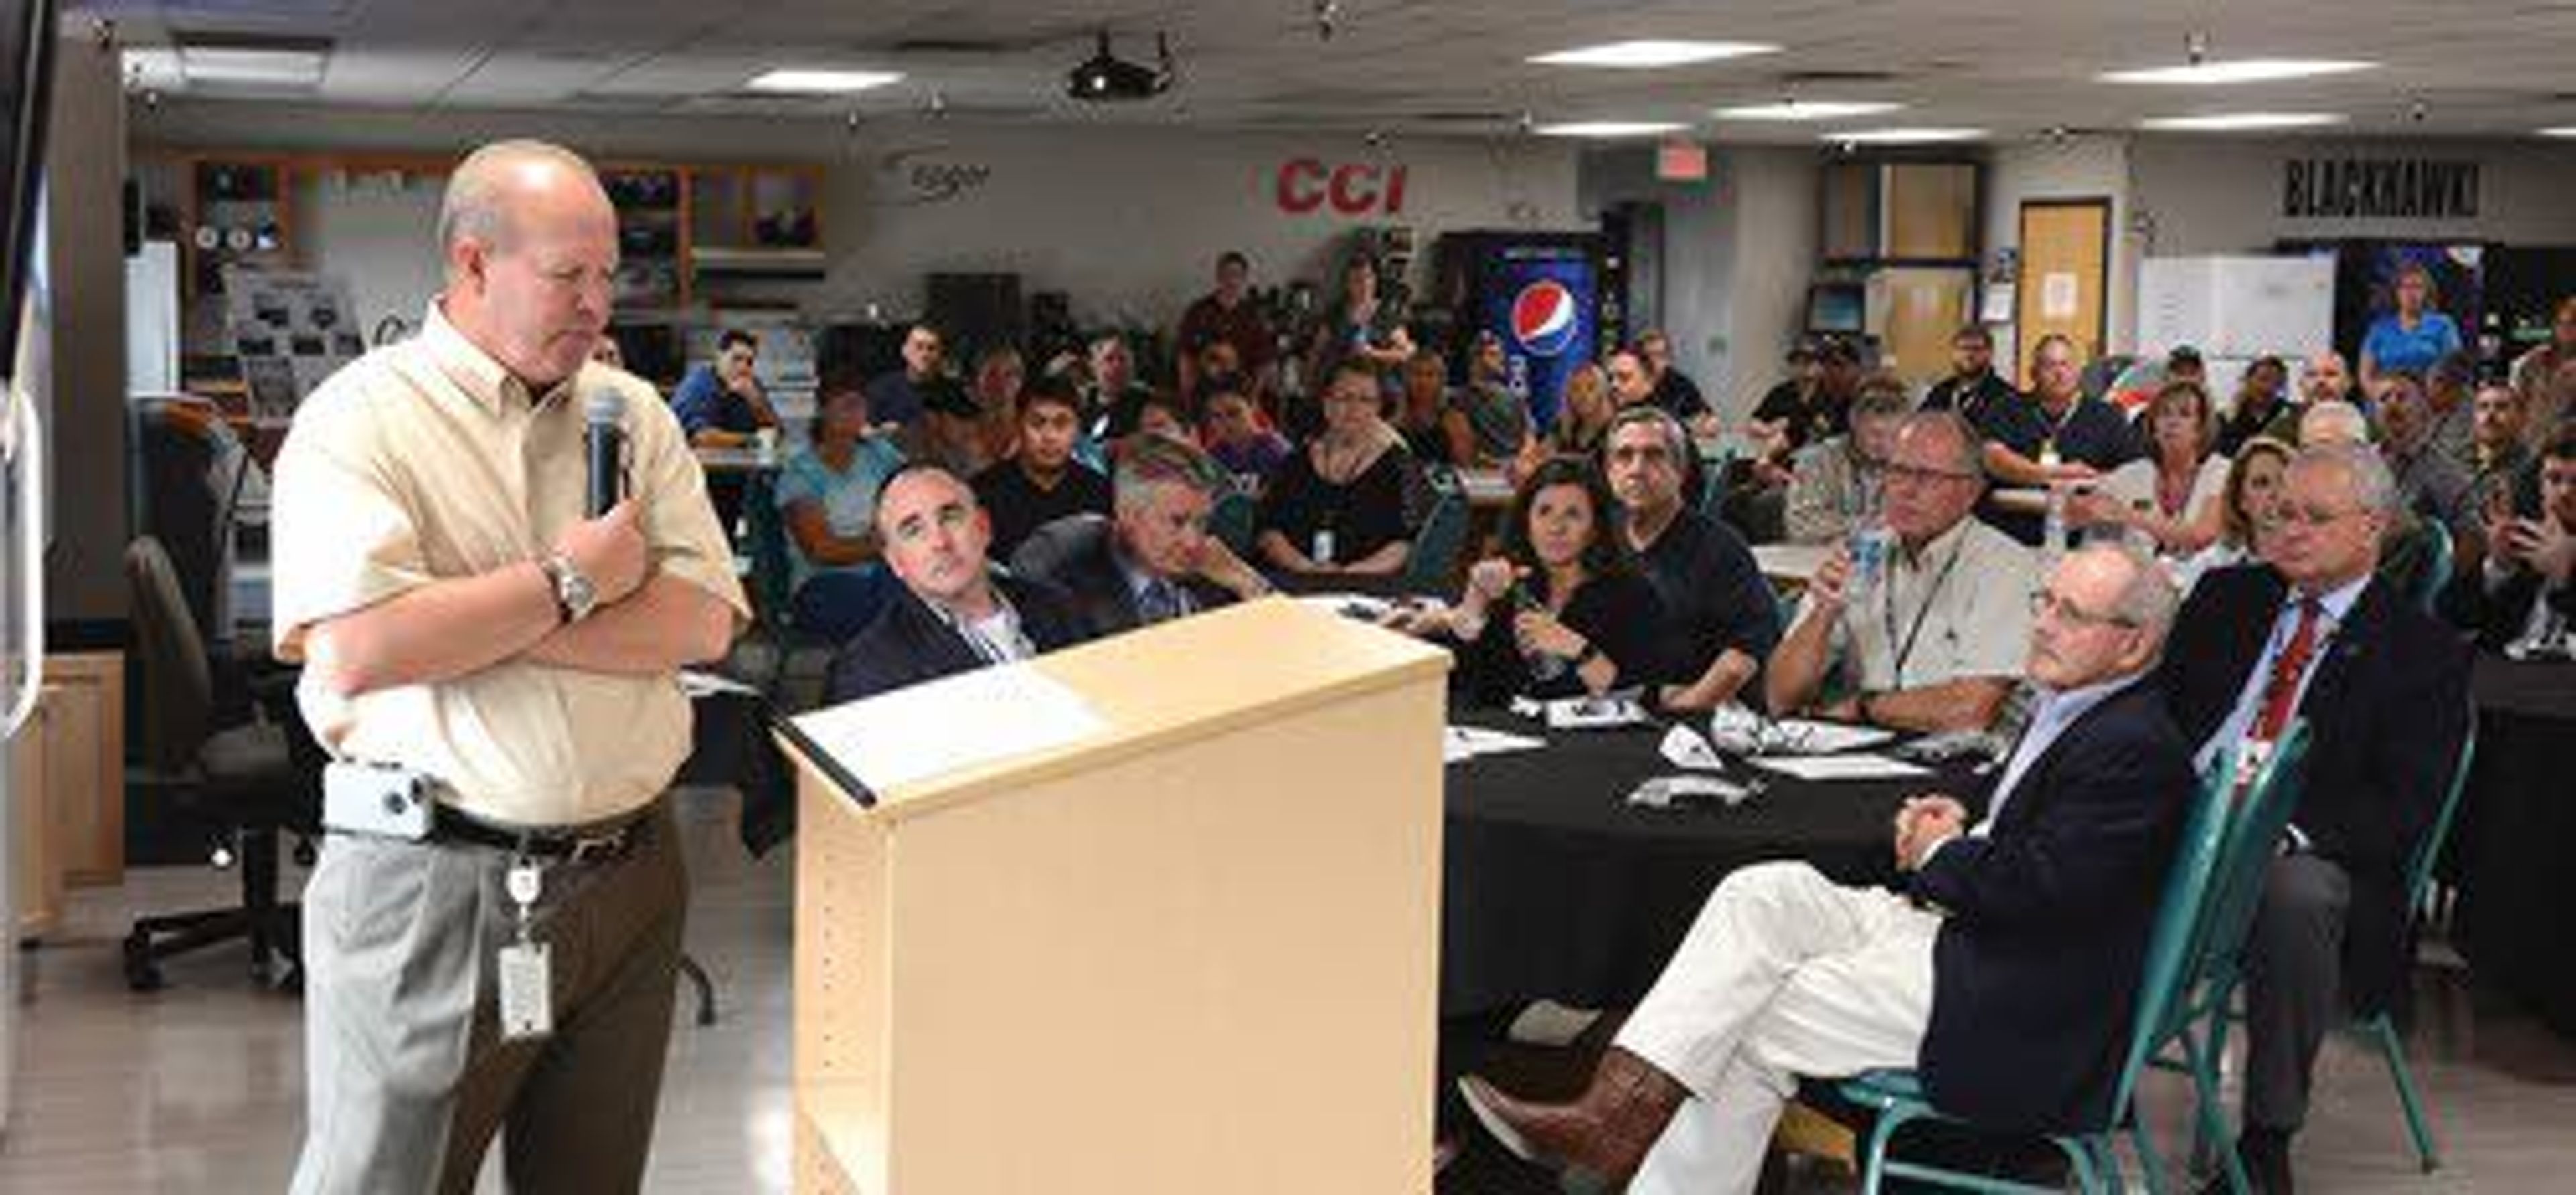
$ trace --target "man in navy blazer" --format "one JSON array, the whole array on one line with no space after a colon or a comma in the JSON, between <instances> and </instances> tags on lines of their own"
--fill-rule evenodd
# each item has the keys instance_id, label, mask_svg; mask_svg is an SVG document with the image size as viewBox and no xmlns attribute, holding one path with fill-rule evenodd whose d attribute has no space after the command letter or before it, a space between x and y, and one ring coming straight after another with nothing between
<instances>
[{"instance_id":1,"label":"man in navy blazer","mask_svg":"<svg viewBox=\"0 0 2576 1195\"><path fill-rule=\"evenodd\" d=\"M993 664L1028 658L1088 639L1087 629L1066 595L1053 587L1000 574L987 562L991 523L970 489L939 465L918 463L899 468L882 487L876 517L887 561L903 588L871 624L836 654L828 675L825 699L834 703L862 698Z\"/></svg>"},{"instance_id":2,"label":"man in navy blazer","mask_svg":"<svg viewBox=\"0 0 2576 1195\"><path fill-rule=\"evenodd\" d=\"M2144 677L2161 649L2178 600L2159 566L2130 548L2106 543L2067 556L2037 595L2026 669L2043 694L2032 721L1989 790L1981 820L1947 795L1911 798L1896 816L1894 846L1905 891L1835 886L1804 863L1772 863L1738 870L1720 884L1656 984L1622 1028L1578 1100L1553 1106L1517 1101L1472 1075L1461 1083L1469 1107L1514 1153L1632 1182L1634 1195L1752 1191L1777 1117L1800 1075L1836 1077L1882 1067L1918 1067L1936 1105L1995 1127L2040 1129L2104 1123L2124 1049L2145 946L2182 818L2196 789L2185 743Z\"/></svg>"},{"instance_id":3,"label":"man in navy blazer","mask_svg":"<svg viewBox=\"0 0 2576 1195\"><path fill-rule=\"evenodd\" d=\"M1188 443L1154 434L1136 434L1119 444L1113 468L1113 518L1083 513L1056 520L1034 531L1012 555L1014 572L1061 587L1097 636L1112 635L1271 592L1267 581L1207 530L1214 499L1232 480L1205 453Z\"/></svg>"},{"instance_id":4,"label":"man in navy blazer","mask_svg":"<svg viewBox=\"0 0 2576 1195\"><path fill-rule=\"evenodd\" d=\"M2288 840L2271 869L2247 948L2247 1077L2241 1153L2258 1188L2275 1195L2291 1190L2287 1142L2304 1121L2312 1064L2323 1037L2345 1011L2375 1012L2400 995L2409 951L2404 866L2436 816L2466 735L2468 654L2460 636L2375 575L2383 533L2400 506L2387 466L2365 447L2335 444L2303 449L2283 476L2278 533L2264 545L2268 561L2205 575L2185 605L2156 681L2186 738L2207 759L2261 733L2266 705L2308 722L2311 736Z\"/></svg>"}]
</instances>

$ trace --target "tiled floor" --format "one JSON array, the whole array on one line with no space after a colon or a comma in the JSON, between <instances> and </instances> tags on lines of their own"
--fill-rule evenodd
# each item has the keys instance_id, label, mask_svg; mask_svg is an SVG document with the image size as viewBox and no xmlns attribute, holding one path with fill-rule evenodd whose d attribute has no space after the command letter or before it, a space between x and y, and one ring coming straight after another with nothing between
<instances>
[{"instance_id":1,"label":"tiled floor","mask_svg":"<svg viewBox=\"0 0 2576 1195\"><path fill-rule=\"evenodd\" d=\"M124 990L116 946L134 909L186 907L219 899L230 877L188 868L133 872L124 888L79 892L67 928L26 956L15 1117L0 1145L0 1192L252 1192L284 1189L302 1120L299 1004L289 997L255 991L240 975L240 951L219 948L169 966L169 989L139 998ZM2436 1176L2419 1175L2405 1142L2392 1090L2376 1058L2339 1041L2322 1063L2315 1120L2298 1145L2303 1190L2326 1193L2441 1190L2521 1193L2576 1190L2576 1045L2477 995L2456 970L2427 966L2413 1056L2436 1118L2446 1164ZM682 806L696 883L689 948L717 981L723 1017L709 1028L683 1021L675 1027L649 1186L655 1191L735 1194L786 1190L789 1130L790 867L786 850L754 863L731 838L729 794L684 793ZM1483 1194L1550 1188L1480 1155L1441 1189ZM2162 1080L2150 1094L2160 1122L2176 1126L2186 1107ZM1849 1183L1826 1171L1809 1171L1800 1188L1845 1189ZM487 1168L483 1190L498 1191L497 1164Z\"/></svg>"}]
</instances>

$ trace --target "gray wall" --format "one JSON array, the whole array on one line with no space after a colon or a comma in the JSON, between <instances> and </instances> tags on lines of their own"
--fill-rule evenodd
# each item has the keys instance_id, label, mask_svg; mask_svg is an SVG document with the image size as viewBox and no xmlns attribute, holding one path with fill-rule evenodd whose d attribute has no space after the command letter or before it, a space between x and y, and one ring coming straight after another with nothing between
<instances>
[{"instance_id":1,"label":"gray wall","mask_svg":"<svg viewBox=\"0 0 2576 1195\"><path fill-rule=\"evenodd\" d=\"M47 162L48 209L47 262L53 305L50 491L53 537L47 563L48 623L110 624L124 621L127 604L121 561L131 525L125 486L128 471L124 333L125 282L121 219L126 140L119 59L85 31L64 35L56 66Z\"/></svg>"},{"instance_id":2,"label":"gray wall","mask_svg":"<svg viewBox=\"0 0 2576 1195\"><path fill-rule=\"evenodd\" d=\"M679 162L806 162L827 170L821 217L831 267L820 284L764 284L754 293L793 302L815 316L916 311L927 271L1018 271L1025 291L1065 289L1084 324L1166 324L1207 285L1210 262L1224 248L1249 252L1261 283L1322 276L1355 228L1397 222L1415 227L1423 265L1439 231L1472 228L1569 229L1576 220L1574 150L1552 142L1402 138L1378 150L1349 134L1187 130L1083 125L989 126L955 121L873 121L851 131L834 124L767 120L325 111L278 105L189 103L134 115L136 149L376 150L450 154L501 136L544 136L602 158ZM419 213L434 206L434 196L364 193L364 181L337 190L326 180L309 191L321 204L299 217L319 252L307 264L350 275L367 324L398 302L413 319L436 267ZM1286 213L1274 203L1274 173L1282 161L1310 155L1327 163L1399 161L1409 169L1403 211L1392 217ZM927 201L913 186L914 168L922 165L986 171L981 183L943 201Z\"/></svg>"},{"instance_id":3,"label":"gray wall","mask_svg":"<svg viewBox=\"0 0 2576 1195\"><path fill-rule=\"evenodd\" d=\"M2576 244L2576 145L2536 140L2509 142L2458 140L2385 141L2185 139L2141 137L2129 149L2138 209L2152 225L2150 253L2159 257L2267 250L2281 238L2388 237L2438 239L2457 236L2531 245ZM2325 219L2284 217L2280 212L2284 162L2315 157L2419 158L2474 161L2480 165L2480 209L2476 219Z\"/></svg>"},{"instance_id":4,"label":"gray wall","mask_svg":"<svg viewBox=\"0 0 2576 1195\"><path fill-rule=\"evenodd\" d=\"M1652 147L1618 147L1591 151L1583 156L1579 201L1586 214L1627 201L1659 202L1665 212L1660 322L1673 341L1677 366L1696 377L1711 403L1726 415L1747 412L1764 389L1778 378L1780 356L1803 322L1806 292L1815 264L1819 155L1805 148L1712 146L1709 179L1697 182L1666 182L1655 179Z\"/></svg>"}]
</instances>

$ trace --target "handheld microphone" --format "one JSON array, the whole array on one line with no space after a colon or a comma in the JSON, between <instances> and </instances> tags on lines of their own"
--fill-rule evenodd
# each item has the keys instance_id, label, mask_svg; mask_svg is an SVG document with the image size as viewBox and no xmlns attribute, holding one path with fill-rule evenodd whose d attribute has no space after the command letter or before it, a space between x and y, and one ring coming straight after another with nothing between
<instances>
[{"instance_id":1,"label":"handheld microphone","mask_svg":"<svg viewBox=\"0 0 2576 1195\"><path fill-rule=\"evenodd\" d=\"M622 495L622 474L624 439L622 424L624 402L613 388L593 391L585 403L587 475L586 516L594 518L603 515L617 503Z\"/></svg>"}]
</instances>

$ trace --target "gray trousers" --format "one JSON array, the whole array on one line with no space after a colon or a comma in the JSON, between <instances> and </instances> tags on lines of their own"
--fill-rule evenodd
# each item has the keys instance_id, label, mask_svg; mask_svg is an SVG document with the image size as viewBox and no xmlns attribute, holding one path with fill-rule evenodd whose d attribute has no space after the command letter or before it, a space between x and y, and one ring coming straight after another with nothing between
<instances>
[{"instance_id":1,"label":"gray trousers","mask_svg":"<svg viewBox=\"0 0 2576 1195\"><path fill-rule=\"evenodd\" d=\"M515 1192L632 1192L641 1187L668 1041L686 906L686 877L668 808L649 814L629 852L614 861L550 864L533 920L533 936L550 944L554 1034L538 1042L503 1042L498 1033L496 953L516 936L516 907L506 894L507 853L456 843L420 844L335 833L326 842L303 899L308 1128L291 1190L297 1195L468 1193L495 1132L504 1132L508 1183Z\"/></svg>"},{"instance_id":2,"label":"gray trousers","mask_svg":"<svg viewBox=\"0 0 2576 1195\"><path fill-rule=\"evenodd\" d=\"M2247 944L2245 986L2247 1056L2244 1119L2247 1126L2291 1132L2301 1127L2308 1107L2313 1066L2325 1035L2346 1017L2341 997L2341 957L2351 893L2350 879L2340 864L2300 852L2272 860Z\"/></svg>"}]
</instances>

